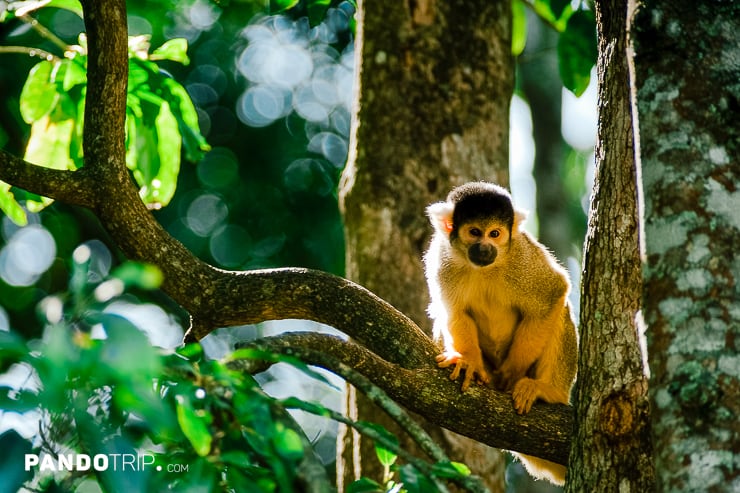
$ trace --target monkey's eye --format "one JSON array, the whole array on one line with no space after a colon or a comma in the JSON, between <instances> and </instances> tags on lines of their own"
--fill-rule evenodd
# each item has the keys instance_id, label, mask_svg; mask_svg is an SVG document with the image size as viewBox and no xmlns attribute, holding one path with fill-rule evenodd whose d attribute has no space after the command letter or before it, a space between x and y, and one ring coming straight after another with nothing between
<instances>
[{"instance_id":1,"label":"monkey's eye","mask_svg":"<svg viewBox=\"0 0 740 493\"><path fill-rule=\"evenodd\" d=\"M493 238L498 238L500 235L500 231L496 229L497 230L492 230L489 234L490 237Z\"/></svg>"},{"instance_id":2,"label":"monkey's eye","mask_svg":"<svg viewBox=\"0 0 740 493\"><path fill-rule=\"evenodd\" d=\"M469 234L474 237L478 237L482 236L482 231L478 228L477 228L474 227L469 230Z\"/></svg>"}]
</instances>

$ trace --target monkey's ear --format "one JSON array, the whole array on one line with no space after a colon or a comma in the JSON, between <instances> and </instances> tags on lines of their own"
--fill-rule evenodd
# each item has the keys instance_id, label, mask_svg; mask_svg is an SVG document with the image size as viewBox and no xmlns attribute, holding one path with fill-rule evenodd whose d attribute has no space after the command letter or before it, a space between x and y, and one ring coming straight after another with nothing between
<instances>
[{"instance_id":1,"label":"monkey's ear","mask_svg":"<svg viewBox=\"0 0 740 493\"><path fill-rule=\"evenodd\" d=\"M519 234L523 229L523 224L528 216L528 212L523 210L514 210L514 221L512 227L512 236Z\"/></svg>"},{"instance_id":2,"label":"monkey's ear","mask_svg":"<svg viewBox=\"0 0 740 493\"><path fill-rule=\"evenodd\" d=\"M448 202L438 202L428 206L426 211L431 223L436 231L443 233L448 237L453 228L453 224L452 220L454 209L454 205Z\"/></svg>"}]
</instances>

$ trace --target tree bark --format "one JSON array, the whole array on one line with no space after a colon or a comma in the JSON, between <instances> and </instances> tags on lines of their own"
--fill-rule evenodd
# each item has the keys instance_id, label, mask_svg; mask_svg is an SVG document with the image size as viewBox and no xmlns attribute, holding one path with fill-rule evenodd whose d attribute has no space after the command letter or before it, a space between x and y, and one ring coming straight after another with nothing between
<instances>
[{"instance_id":1,"label":"tree bark","mask_svg":"<svg viewBox=\"0 0 740 493\"><path fill-rule=\"evenodd\" d=\"M650 395L658 491L690 491L727 492L740 490L740 470L736 456L740 447L740 360L737 355L740 338L740 263L736 254L740 239L740 179L738 114L740 95L737 34L740 29L740 5L736 2L696 2L668 0L650 0L638 4L631 27L633 78L639 135L642 195L644 202L644 316L647 324L651 374Z\"/></svg>"},{"instance_id":2,"label":"tree bark","mask_svg":"<svg viewBox=\"0 0 740 493\"><path fill-rule=\"evenodd\" d=\"M627 0L603 0L595 3L598 34L598 103L599 117L596 156L597 171L585 251L581 298L579 374L575 394L576 424L566 491L573 492L593 491L606 492L645 492L654 490L646 369L638 339L637 317L641 306L642 283L639 254L637 194L626 43Z\"/></svg>"},{"instance_id":3,"label":"tree bark","mask_svg":"<svg viewBox=\"0 0 740 493\"><path fill-rule=\"evenodd\" d=\"M510 3L505 1L443 2L423 1L401 1L359 2L360 26L357 45L360 100L352 154L343 178L340 197L345 218L347 245L347 277L367 287L428 330L430 325L425 311L428 297L421 259L432 230L423 212L429 203L443 199L452 187L477 178L508 185L508 116L513 87L513 65L510 50ZM492 491L503 491L503 458L498 451L450 436L453 458L474 465L474 472L485 478ZM340 487L362 475L377 478L383 473L374 453L372 444L356 435L343 435ZM376 409L350 391L347 405L351 416L376 421L393 430L398 429Z\"/></svg>"}]
</instances>

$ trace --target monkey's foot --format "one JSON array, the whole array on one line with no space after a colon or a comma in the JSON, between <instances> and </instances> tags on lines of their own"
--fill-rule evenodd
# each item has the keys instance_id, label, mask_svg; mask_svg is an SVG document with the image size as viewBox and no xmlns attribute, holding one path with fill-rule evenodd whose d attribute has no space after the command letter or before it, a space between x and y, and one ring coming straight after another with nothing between
<instances>
[{"instance_id":1,"label":"monkey's foot","mask_svg":"<svg viewBox=\"0 0 740 493\"><path fill-rule=\"evenodd\" d=\"M454 381L459 377L461 370L465 370L465 373L462 386L463 393L469 388L470 384L473 380L481 384L488 384L490 381L490 377L485 369L482 360L474 362L469 358L464 357L460 352L447 350L436 357L436 361L439 368L445 368L454 365L453 370L449 378Z\"/></svg>"},{"instance_id":2,"label":"monkey's foot","mask_svg":"<svg viewBox=\"0 0 740 493\"><path fill-rule=\"evenodd\" d=\"M518 414L522 415L527 413L530 411L533 404L539 396L540 390L538 382L529 378L521 378L514 386L512 393L515 408Z\"/></svg>"}]
</instances>

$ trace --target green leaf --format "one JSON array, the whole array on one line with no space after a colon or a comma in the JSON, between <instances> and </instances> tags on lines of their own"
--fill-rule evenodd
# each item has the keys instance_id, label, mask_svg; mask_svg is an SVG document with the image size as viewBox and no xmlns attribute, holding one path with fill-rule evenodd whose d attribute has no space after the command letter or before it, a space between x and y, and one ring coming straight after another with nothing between
<instances>
[{"instance_id":1,"label":"green leaf","mask_svg":"<svg viewBox=\"0 0 740 493\"><path fill-rule=\"evenodd\" d=\"M239 450L228 450L219 455L222 462L236 466L240 468L247 468L251 466L252 462L246 452Z\"/></svg>"},{"instance_id":2,"label":"green leaf","mask_svg":"<svg viewBox=\"0 0 740 493\"><path fill-rule=\"evenodd\" d=\"M298 4L300 0L269 0L269 11L272 13L278 13L286 11L294 7Z\"/></svg>"},{"instance_id":3,"label":"green leaf","mask_svg":"<svg viewBox=\"0 0 740 493\"><path fill-rule=\"evenodd\" d=\"M55 67L55 63L44 60L35 65L30 71L20 95L20 112L25 122L29 124L32 124L46 115L48 115L58 102L59 96L55 85L52 81L52 73Z\"/></svg>"},{"instance_id":4,"label":"green leaf","mask_svg":"<svg viewBox=\"0 0 740 493\"><path fill-rule=\"evenodd\" d=\"M0 478L2 478L2 489L9 492L16 491L21 491L24 482L33 476L33 472L25 470L23 457L32 452L32 443L22 437L14 430L9 430L4 432L0 436L0 448L3 452L0 456Z\"/></svg>"},{"instance_id":5,"label":"green leaf","mask_svg":"<svg viewBox=\"0 0 740 493\"><path fill-rule=\"evenodd\" d=\"M110 313L96 312L89 317L89 321L93 323L101 323L108 337L103 342L97 364L104 364L109 367L113 375L119 374L123 377L130 375L138 379L149 379L155 376L161 369L160 360L156 351L145 334L129 320L119 315Z\"/></svg>"},{"instance_id":6,"label":"green leaf","mask_svg":"<svg viewBox=\"0 0 740 493\"><path fill-rule=\"evenodd\" d=\"M192 162L196 162L202 159L204 152L210 151L210 147L200 131L197 111L189 95L183 86L173 79L165 77L162 81L162 86L165 97L171 107L173 113L177 119L185 150L186 159Z\"/></svg>"},{"instance_id":7,"label":"green leaf","mask_svg":"<svg viewBox=\"0 0 740 493\"><path fill-rule=\"evenodd\" d=\"M166 101L161 104L159 113L155 121L155 127L157 131L157 151L159 155L159 167L158 172L147 185L144 197L146 203L157 204L157 208L167 205L174 195L177 183L180 166L182 138L178 126L178 122L170 109L170 105Z\"/></svg>"},{"instance_id":8,"label":"green leaf","mask_svg":"<svg viewBox=\"0 0 740 493\"><path fill-rule=\"evenodd\" d=\"M31 125L31 132L24 157L26 161L53 169L76 169L76 165L70 154L70 149L75 132L75 121L77 117L77 107L68 96L64 95L60 99L60 104L57 104L52 112L41 117Z\"/></svg>"},{"instance_id":9,"label":"green leaf","mask_svg":"<svg viewBox=\"0 0 740 493\"><path fill-rule=\"evenodd\" d=\"M178 422L184 434L191 444L198 455L204 457L210 453L212 441L212 437L208 428L205 417L203 417L192 407L192 403L189 399L182 395L178 395L176 399L176 409ZM201 411L202 414L207 412Z\"/></svg>"},{"instance_id":10,"label":"green leaf","mask_svg":"<svg viewBox=\"0 0 740 493\"><path fill-rule=\"evenodd\" d=\"M163 280L163 275L160 269L156 266L150 264L132 261L128 261L114 269L110 276L119 279L123 282L126 287L135 287L148 290L157 289L161 284Z\"/></svg>"},{"instance_id":11,"label":"green leaf","mask_svg":"<svg viewBox=\"0 0 740 493\"><path fill-rule=\"evenodd\" d=\"M0 181L0 210L18 226L24 226L28 224L27 216L25 211L15 198L14 194L11 191L11 185L4 182Z\"/></svg>"},{"instance_id":12,"label":"green leaf","mask_svg":"<svg viewBox=\"0 0 740 493\"><path fill-rule=\"evenodd\" d=\"M396 461L398 457L394 452L381 445L376 440L375 447L376 455L383 466L388 467L392 466ZM397 446L399 443L398 438L383 427L375 423L365 422L358 422L357 424L363 427L371 429L381 436L387 441Z\"/></svg>"},{"instance_id":13,"label":"green leaf","mask_svg":"<svg viewBox=\"0 0 740 493\"><path fill-rule=\"evenodd\" d=\"M434 465L433 471L436 476L441 478L452 479L469 476L471 474L471 470L465 464L450 461L448 462L440 462Z\"/></svg>"},{"instance_id":14,"label":"green leaf","mask_svg":"<svg viewBox=\"0 0 740 493\"><path fill-rule=\"evenodd\" d=\"M512 55L517 56L521 54L526 46L527 34L526 9L524 3L520 0L514 0L512 3L512 48L511 46Z\"/></svg>"},{"instance_id":15,"label":"green leaf","mask_svg":"<svg viewBox=\"0 0 740 493\"><path fill-rule=\"evenodd\" d=\"M152 52L149 58L151 60L171 60L185 65L189 65L189 59L187 55L188 44L186 38L175 38L167 41Z\"/></svg>"},{"instance_id":16,"label":"green leaf","mask_svg":"<svg viewBox=\"0 0 740 493\"><path fill-rule=\"evenodd\" d=\"M56 76L55 80L59 80L60 75L63 75L62 86L64 91L67 92L71 90L75 86L87 83L86 71L84 67L81 63L81 61L76 61L72 59L66 59L61 62L61 66L64 72L60 70Z\"/></svg>"},{"instance_id":17,"label":"green leaf","mask_svg":"<svg viewBox=\"0 0 740 493\"><path fill-rule=\"evenodd\" d=\"M578 96L582 95L588 86L592 67L595 65L597 57L597 44L595 20L591 11L578 10L569 18L565 31L560 35L557 48L560 75L565 87Z\"/></svg>"},{"instance_id":18,"label":"green leaf","mask_svg":"<svg viewBox=\"0 0 740 493\"><path fill-rule=\"evenodd\" d=\"M76 14L82 18L83 14L80 2L77 0L40 0L38 1L26 1L12 2L16 7L13 13L17 16L22 16L44 7L54 7L68 10Z\"/></svg>"},{"instance_id":19,"label":"green leaf","mask_svg":"<svg viewBox=\"0 0 740 493\"><path fill-rule=\"evenodd\" d=\"M550 0L550 9L556 19L561 17L566 7L570 5L571 1L569 0Z\"/></svg>"},{"instance_id":20,"label":"green leaf","mask_svg":"<svg viewBox=\"0 0 740 493\"><path fill-rule=\"evenodd\" d=\"M307 0L307 7L309 22L312 27L317 25L321 23L324 19L326 17L326 13L331 4L331 0Z\"/></svg>"},{"instance_id":21,"label":"green leaf","mask_svg":"<svg viewBox=\"0 0 740 493\"><path fill-rule=\"evenodd\" d=\"M346 493L381 493L385 491L382 485L375 481L366 477L362 477L349 485L346 490Z\"/></svg>"},{"instance_id":22,"label":"green leaf","mask_svg":"<svg viewBox=\"0 0 740 493\"><path fill-rule=\"evenodd\" d=\"M431 479L421 473L413 466L409 464L405 464L399 468L399 473L400 481L403 485L404 489L409 493L429 493L438 492L439 490Z\"/></svg>"},{"instance_id":23,"label":"green leaf","mask_svg":"<svg viewBox=\"0 0 740 493\"><path fill-rule=\"evenodd\" d=\"M275 434L273 437L273 443L278 454L287 460L296 461L300 460L304 454L303 445L300 436L297 432L279 423L276 426Z\"/></svg>"}]
</instances>

